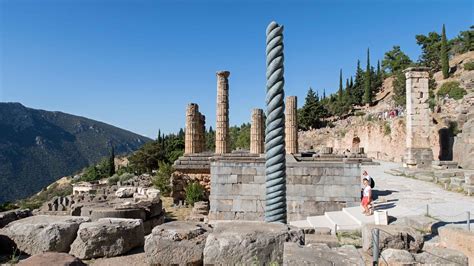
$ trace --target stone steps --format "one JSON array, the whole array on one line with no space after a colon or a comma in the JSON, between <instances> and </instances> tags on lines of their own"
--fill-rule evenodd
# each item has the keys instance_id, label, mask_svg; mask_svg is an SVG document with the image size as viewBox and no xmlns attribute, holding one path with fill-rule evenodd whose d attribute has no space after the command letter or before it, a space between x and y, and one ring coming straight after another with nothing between
<instances>
[{"instance_id":1,"label":"stone steps","mask_svg":"<svg viewBox=\"0 0 474 266\"><path fill-rule=\"evenodd\" d=\"M360 226L359 222L354 219L346 213L342 211L337 211L333 212L326 212L324 216L332 223L334 229L335 227L337 231L351 231L356 230L360 228ZM352 207L359 209L360 212L360 207Z\"/></svg>"}]
</instances>

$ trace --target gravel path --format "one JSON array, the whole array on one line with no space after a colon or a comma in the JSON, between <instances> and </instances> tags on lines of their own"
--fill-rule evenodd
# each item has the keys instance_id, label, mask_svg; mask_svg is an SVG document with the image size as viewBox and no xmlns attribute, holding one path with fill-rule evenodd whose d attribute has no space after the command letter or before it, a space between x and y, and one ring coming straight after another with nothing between
<instances>
[{"instance_id":1,"label":"gravel path","mask_svg":"<svg viewBox=\"0 0 474 266\"><path fill-rule=\"evenodd\" d=\"M400 176L394 176L383 172L384 171L401 167L400 163L380 162L379 166L363 166L374 179L377 183L375 188L380 198L385 198L387 201L387 207L389 215L393 210L397 215L404 216L402 212L410 212L414 214L425 214L428 205L430 215L442 221L451 222L461 225L466 223L467 213L469 210L471 214L471 230L474 230L474 197L470 197L459 193L447 191L433 183Z\"/></svg>"}]
</instances>

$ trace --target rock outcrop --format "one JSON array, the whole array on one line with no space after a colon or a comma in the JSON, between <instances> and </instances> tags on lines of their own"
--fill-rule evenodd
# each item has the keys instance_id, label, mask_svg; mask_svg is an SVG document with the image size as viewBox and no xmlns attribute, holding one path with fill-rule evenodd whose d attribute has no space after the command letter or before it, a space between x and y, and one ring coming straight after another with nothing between
<instances>
[{"instance_id":1,"label":"rock outcrop","mask_svg":"<svg viewBox=\"0 0 474 266\"><path fill-rule=\"evenodd\" d=\"M283 265L287 266L300 265L320 265L324 266L341 265L358 265L362 266L365 265L364 261L358 251L354 246L345 246L331 249L326 244L317 244L306 246L300 246L296 243L289 242L284 244ZM261 265L258 262L257 265Z\"/></svg>"},{"instance_id":2,"label":"rock outcrop","mask_svg":"<svg viewBox=\"0 0 474 266\"><path fill-rule=\"evenodd\" d=\"M445 265L468 266L468 257L459 251L445 248L436 247L432 247L424 252L418 254L414 254L415 259L417 263L424 265Z\"/></svg>"},{"instance_id":3,"label":"rock outcrop","mask_svg":"<svg viewBox=\"0 0 474 266\"><path fill-rule=\"evenodd\" d=\"M381 256L382 257L379 262L382 264L380 265L394 266L411 265L415 264L415 259L413 255L409 252L405 250L393 249L389 248L382 251Z\"/></svg>"},{"instance_id":4,"label":"rock outcrop","mask_svg":"<svg viewBox=\"0 0 474 266\"><path fill-rule=\"evenodd\" d=\"M48 216L40 215L38 216L33 216L12 222L2 229L1 233L14 241L19 250L30 255L40 254L41 253L50 251L57 252L68 252L71 244L76 237L77 230L79 229L80 224L90 221L90 218L86 217L66 216Z\"/></svg>"},{"instance_id":5,"label":"rock outcrop","mask_svg":"<svg viewBox=\"0 0 474 266\"><path fill-rule=\"evenodd\" d=\"M128 219L104 218L94 222L80 224L77 236L71 246L70 254L71 254L81 259L88 259L102 257L114 257L125 253L136 247L142 246L144 243L144 230L142 220L138 219Z\"/></svg>"}]
</instances>

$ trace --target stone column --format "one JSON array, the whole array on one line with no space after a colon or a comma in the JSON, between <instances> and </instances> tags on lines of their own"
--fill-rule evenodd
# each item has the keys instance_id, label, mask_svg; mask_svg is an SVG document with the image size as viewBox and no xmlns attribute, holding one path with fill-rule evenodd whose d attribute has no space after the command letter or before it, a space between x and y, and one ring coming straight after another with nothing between
<instances>
[{"instance_id":1,"label":"stone column","mask_svg":"<svg viewBox=\"0 0 474 266\"><path fill-rule=\"evenodd\" d=\"M185 140L185 154L191 154L199 152L199 143L200 145L199 136L199 130L200 132L199 123L199 112L198 105L194 103L189 103L186 112L186 117Z\"/></svg>"},{"instance_id":2,"label":"stone column","mask_svg":"<svg viewBox=\"0 0 474 266\"><path fill-rule=\"evenodd\" d=\"M217 101L216 120L215 151L216 154L221 154L230 153L229 128L229 98L228 100L229 93L229 89L228 78L231 72L227 71L219 71L215 74L217 75Z\"/></svg>"},{"instance_id":3,"label":"stone column","mask_svg":"<svg viewBox=\"0 0 474 266\"><path fill-rule=\"evenodd\" d=\"M264 137L263 114L263 110L261 109L253 109L252 113L251 122L250 148L250 153L255 154L263 154L264 152Z\"/></svg>"},{"instance_id":4,"label":"stone column","mask_svg":"<svg viewBox=\"0 0 474 266\"><path fill-rule=\"evenodd\" d=\"M285 135L286 153L290 154L294 154L298 153L298 134L297 111L297 96L288 96L286 99L285 125Z\"/></svg>"},{"instance_id":5,"label":"stone column","mask_svg":"<svg viewBox=\"0 0 474 266\"><path fill-rule=\"evenodd\" d=\"M433 160L433 153L431 148L429 139L430 131L430 113L428 100L429 98L429 77L428 68L424 67L413 67L405 70L406 82L406 154L404 159L404 163L406 167L425 168L431 167L431 163Z\"/></svg>"}]
</instances>

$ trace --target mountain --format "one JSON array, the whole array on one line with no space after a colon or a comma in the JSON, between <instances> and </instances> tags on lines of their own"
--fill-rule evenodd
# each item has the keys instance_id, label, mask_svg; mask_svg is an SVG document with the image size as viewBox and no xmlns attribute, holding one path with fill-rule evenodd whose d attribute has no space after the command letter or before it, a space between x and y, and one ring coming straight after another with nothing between
<instances>
[{"instance_id":1,"label":"mountain","mask_svg":"<svg viewBox=\"0 0 474 266\"><path fill-rule=\"evenodd\" d=\"M101 158L108 156L112 144L117 154L131 153L151 139L142 136L107 124L89 119L60 112L53 112L28 108L18 103L0 103L0 203L26 197L38 191L63 176L72 174L91 164L97 163Z\"/></svg>"}]
</instances>

